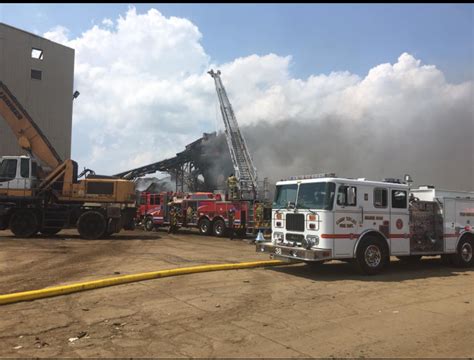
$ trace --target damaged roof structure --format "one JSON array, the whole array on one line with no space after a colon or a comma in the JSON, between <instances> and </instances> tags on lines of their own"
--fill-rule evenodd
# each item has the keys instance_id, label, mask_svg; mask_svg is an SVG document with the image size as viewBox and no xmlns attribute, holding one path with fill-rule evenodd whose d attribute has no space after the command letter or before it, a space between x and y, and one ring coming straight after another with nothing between
<instances>
[{"instance_id":1,"label":"damaged roof structure","mask_svg":"<svg viewBox=\"0 0 474 360\"><path fill-rule=\"evenodd\" d=\"M163 172L171 174L171 181L176 182L176 191L212 191L223 186L224 180L233 170L229 152L224 136L214 133L204 133L202 137L185 146L185 150L177 153L175 157L166 159L133 169L116 174L114 176L126 179L133 180L143 176L157 172Z\"/></svg>"}]
</instances>

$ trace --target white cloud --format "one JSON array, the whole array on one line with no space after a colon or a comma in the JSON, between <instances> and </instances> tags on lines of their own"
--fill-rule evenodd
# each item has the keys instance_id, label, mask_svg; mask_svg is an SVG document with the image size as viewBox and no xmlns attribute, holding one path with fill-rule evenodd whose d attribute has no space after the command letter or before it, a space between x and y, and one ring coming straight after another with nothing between
<instances>
[{"instance_id":1,"label":"white cloud","mask_svg":"<svg viewBox=\"0 0 474 360\"><path fill-rule=\"evenodd\" d=\"M82 94L74 104L73 155L81 164L103 173L113 173L172 156L204 132L214 131L215 127L217 97L211 77L206 73L210 68L219 69L240 124L247 125L265 121L273 123L291 120L297 123L316 122L327 116L344 118L349 125L340 131L349 131L366 126L391 126L395 129L407 128L415 121L429 123L430 119L450 109L463 108L472 114L472 83L448 84L441 71L432 65L424 65L410 54L403 53L394 64L387 63L375 66L363 77L344 71L310 76L306 79L292 78L289 69L293 60L290 56L281 56L274 54L245 56L224 64L214 64L201 44L202 35L197 27L187 19L164 16L154 9L139 15L133 7L116 20L104 19L101 26L95 25L75 39L68 39L68 30L60 25L43 35L48 38L76 49L75 87Z\"/></svg>"},{"instance_id":2,"label":"white cloud","mask_svg":"<svg viewBox=\"0 0 474 360\"><path fill-rule=\"evenodd\" d=\"M102 21L102 24L108 27L112 27L113 26L113 22L112 20L108 18L104 18Z\"/></svg>"},{"instance_id":3,"label":"white cloud","mask_svg":"<svg viewBox=\"0 0 474 360\"><path fill-rule=\"evenodd\" d=\"M43 34L44 37L52 41L57 42L62 44L66 44L68 41L68 37L69 31L66 27L59 25L58 25L47 32Z\"/></svg>"}]
</instances>

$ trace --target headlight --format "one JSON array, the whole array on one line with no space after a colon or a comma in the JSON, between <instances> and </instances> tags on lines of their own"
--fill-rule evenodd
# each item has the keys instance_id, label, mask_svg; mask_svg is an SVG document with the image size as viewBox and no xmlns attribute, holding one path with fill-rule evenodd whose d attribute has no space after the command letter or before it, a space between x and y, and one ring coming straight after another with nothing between
<instances>
[{"instance_id":1,"label":"headlight","mask_svg":"<svg viewBox=\"0 0 474 360\"><path fill-rule=\"evenodd\" d=\"M302 242L302 246L307 249L309 249L314 246L319 244L319 237L314 235L308 235Z\"/></svg>"}]
</instances>

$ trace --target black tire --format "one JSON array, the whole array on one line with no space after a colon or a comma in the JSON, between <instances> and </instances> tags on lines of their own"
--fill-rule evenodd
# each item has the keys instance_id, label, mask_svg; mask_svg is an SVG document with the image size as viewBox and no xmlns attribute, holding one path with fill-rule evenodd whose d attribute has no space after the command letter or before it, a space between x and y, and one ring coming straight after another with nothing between
<instances>
[{"instance_id":1,"label":"black tire","mask_svg":"<svg viewBox=\"0 0 474 360\"><path fill-rule=\"evenodd\" d=\"M221 237L225 236L226 230L226 226L224 221L220 219L218 219L214 221L213 226L213 232L214 236Z\"/></svg>"},{"instance_id":2,"label":"black tire","mask_svg":"<svg viewBox=\"0 0 474 360\"><path fill-rule=\"evenodd\" d=\"M419 263L422 257L421 255L413 255L409 256L396 256L400 261L406 264L414 264Z\"/></svg>"},{"instance_id":3,"label":"black tire","mask_svg":"<svg viewBox=\"0 0 474 360\"><path fill-rule=\"evenodd\" d=\"M153 218L149 216L145 218L144 223L144 227L145 231L153 231L154 227Z\"/></svg>"},{"instance_id":4,"label":"black tire","mask_svg":"<svg viewBox=\"0 0 474 360\"><path fill-rule=\"evenodd\" d=\"M457 267L461 267L465 268L472 267L474 263L474 257L473 252L474 242L472 237L463 236L459 242L457 249L457 251L453 256L453 264Z\"/></svg>"},{"instance_id":5,"label":"black tire","mask_svg":"<svg viewBox=\"0 0 474 360\"><path fill-rule=\"evenodd\" d=\"M9 227L8 226L9 220L7 216L4 216L0 217L0 231L5 230Z\"/></svg>"},{"instance_id":6,"label":"black tire","mask_svg":"<svg viewBox=\"0 0 474 360\"><path fill-rule=\"evenodd\" d=\"M49 236L55 235L63 229L61 228L49 228L45 229L41 229L40 232L42 235Z\"/></svg>"},{"instance_id":7,"label":"black tire","mask_svg":"<svg viewBox=\"0 0 474 360\"><path fill-rule=\"evenodd\" d=\"M358 246L356 253L356 261L359 269L363 274L370 275L374 275L380 273L387 264L388 254L388 249L386 245L379 238L372 236L366 236L361 242Z\"/></svg>"},{"instance_id":8,"label":"black tire","mask_svg":"<svg viewBox=\"0 0 474 360\"><path fill-rule=\"evenodd\" d=\"M211 231L211 225L210 221L206 218L204 218L200 220L198 224L199 231L201 235L209 235Z\"/></svg>"},{"instance_id":9,"label":"black tire","mask_svg":"<svg viewBox=\"0 0 474 360\"><path fill-rule=\"evenodd\" d=\"M17 237L21 237L26 238L30 237L34 235L38 232L39 227L39 223L36 215L33 211L24 209L14 212L10 219L9 227L13 234Z\"/></svg>"},{"instance_id":10,"label":"black tire","mask_svg":"<svg viewBox=\"0 0 474 360\"><path fill-rule=\"evenodd\" d=\"M87 211L80 216L78 220L77 226L80 236L85 239L92 240L99 239L105 235L106 231L107 225L105 217L100 212L96 211Z\"/></svg>"}]
</instances>

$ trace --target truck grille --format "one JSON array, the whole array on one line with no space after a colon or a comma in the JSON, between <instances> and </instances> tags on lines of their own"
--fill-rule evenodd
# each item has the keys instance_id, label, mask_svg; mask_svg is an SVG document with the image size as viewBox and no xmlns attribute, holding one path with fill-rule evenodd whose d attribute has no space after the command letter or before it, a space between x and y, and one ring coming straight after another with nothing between
<instances>
[{"instance_id":1,"label":"truck grille","mask_svg":"<svg viewBox=\"0 0 474 360\"><path fill-rule=\"evenodd\" d=\"M286 239L287 241L296 242L294 241L301 243L304 239L304 235L300 234L288 233L286 235Z\"/></svg>"},{"instance_id":2,"label":"truck grille","mask_svg":"<svg viewBox=\"0 0 474 360\"><path fill-rule=\"evenodd\" d=\"M286 230L295 231L304 231L304 214L287 214L286 217Z\"/></svg>"}]
</instances>

